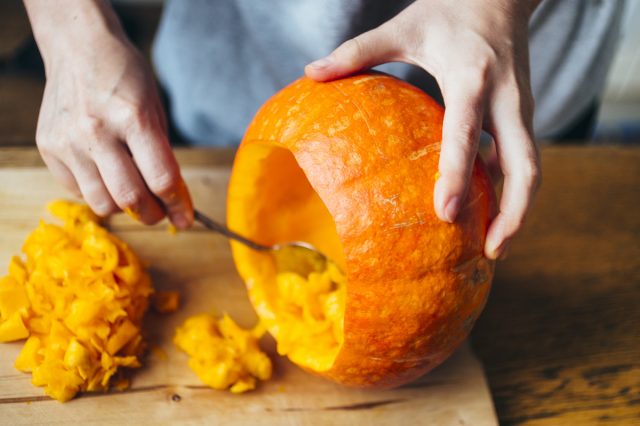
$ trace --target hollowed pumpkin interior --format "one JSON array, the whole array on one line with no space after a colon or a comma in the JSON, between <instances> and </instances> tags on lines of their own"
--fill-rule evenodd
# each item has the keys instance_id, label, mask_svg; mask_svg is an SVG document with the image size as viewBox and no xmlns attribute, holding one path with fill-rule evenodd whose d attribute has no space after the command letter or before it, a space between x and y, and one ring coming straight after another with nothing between
<instances>
[{"instance_id":1,"label":"hollowed pumpkin interior","mask_svg":"<svg viewBox=\"0 0 640 426\"><path fill-rule=\"evenodd\" d=\"M251 301L260 318L278 343L278 351L299 365L317 371L325 371L331 367L343 342L343 325L346 288L344 276L345 266L343 249L337 233L334 220L290 151L267 144L247 144L238 152L228 199L228 221L230 228L259 242L266 244L291 241L305 241L311 243L332 259L326 271L305 276L288 273L277 273L273 257L247 248L237 243L233 243L234 258L239 271L246 283Z\"/></svg>"}]
</instances>

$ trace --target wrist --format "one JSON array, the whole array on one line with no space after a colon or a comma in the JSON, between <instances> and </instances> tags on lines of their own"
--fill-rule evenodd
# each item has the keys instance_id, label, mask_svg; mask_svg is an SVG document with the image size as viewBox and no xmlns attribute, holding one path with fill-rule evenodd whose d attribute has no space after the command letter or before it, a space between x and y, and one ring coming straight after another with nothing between
<instances>
[{"instance_id":1,"label":"wrist","mask_svg":"<svg viewBox=\"0 0 640 426\"><path fill-rule=\"evenodd\" d=\"M107 41L116 39L125 40L124 33L117 17L107 2L100 0L24 0L25 5L33 31L34 37L37 43L46 68L50 68L52 63L70 55L77 57L87 51L94 52L96 48Z\"/></svg>"}]
</instances>

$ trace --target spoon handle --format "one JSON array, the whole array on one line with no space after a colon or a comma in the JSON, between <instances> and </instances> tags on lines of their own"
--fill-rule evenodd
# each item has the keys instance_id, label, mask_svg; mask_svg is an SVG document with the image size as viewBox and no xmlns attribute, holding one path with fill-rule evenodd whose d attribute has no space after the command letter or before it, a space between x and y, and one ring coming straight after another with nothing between
<instances>
[{"instance_id":1,"label":"spoon handle","mask_svg":"<svg viewBox=\"0 0 640 426\"><path fill-rule=\"evenodd\" d=\"M255 242L244 237L232 231L225 226L215 221L196 209L194 209L194 219L210 230L214 231L239 242L255 250L262 251L270 250L273 248Z\"/></svg>"}]
</instances>

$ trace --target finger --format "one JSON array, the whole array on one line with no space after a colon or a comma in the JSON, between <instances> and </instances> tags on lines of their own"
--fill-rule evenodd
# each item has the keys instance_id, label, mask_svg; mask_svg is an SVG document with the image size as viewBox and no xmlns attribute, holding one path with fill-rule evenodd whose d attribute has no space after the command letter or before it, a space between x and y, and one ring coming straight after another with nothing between
<instances>
[{"instance_id":1,"label":"finger","mask_svg":"<svg viewBox=\"0 0 640 426\"><path fill-rule=\"evenodd\" d=\"M496 185L499 183L502 178L502 173L500 168L496 145L495 141L492 140L489 145L488 150L484 159L490 177L493 184Z\"/></svg>"},{"instance_id":2,"label":"finger","mask_svg":"<svg viewBox=\"0 0 640 426\"><path fill-rule=\"evenodd\" d=\"M388 23L360 35L343 43L330 54L309 64L305 68L305 72L308 77L320 81L326 81L335 79L384 63L398 60L399 49L391 30L391 25Z\"/></svg>"},{"instance_id":3,"label":"finger","mask_svg":"<svg viewBox=\"0 0 640 426\"><path fill-rule=\"evenodd\" d=\"M193 209L190 194L181 176L178 164L174 156L164 131L160 127L156 118L155 121L138 123L128 128L126 139L134 161L147 186L156 197L160 199L164 206L167 216L176 227L183 229L189 227L193 222Z\"/></svg>"},{"instance_id":4,"label":"finger","mask_svg":"<svg viewBox=\"0 0 640 426\"><path fill-rule=\"evenodd\" d=\"M436 183L434 191L434 205L436 213L441 220L452 223L457 216L465 200L468 188L468 183L478 149L479 140L482 124L484 110L483 105L483 88L480 82L475 79L466 78L451 78L455 83L444 86L443 94L446 106L443 128L443 135L439 163L439 169L440 177Z\"/></svg>"},{"instance_id":5,"label":"finger","mask_svg":"<svg viewBox=\"0 0 640 426\"><path fill-rule=\"evenodd\" d=\"M165 215L162 207L149 191L144 182L125 146L117 141L107 143L101 142L101 149L92 150L95 163L104 182L112 198L121 210L132 212L137 219L146 224L154 224L161 220Z\"/></svg>"},{"instance_id":6,"label":"finger","mask_svg":"<svg viewBox=\"0 0 640 426\"><path fill-rule=\"evenodd\" d=\"M498 100L491 116L500 118L495 121L494 132L497 145L497 151L502 171L504 175L504 185L499 207L499 212L489 228L485 244L485 254L488 258L495 259L500 257L505 252L510 240L522 226L525 218L541 180L538 152L534 143L530 125L525 124L529 119L527 112L521 113L522 110L518 102Z\"/></svg>"},{"instance_id":7,"label":"finger","mask_svg":"<svg viewBox=\"0 0 640 426\"><path fill-rule=\"evenodd\" d=\"M168 132L168 121L167 116L165 112L159 91L158 87L154 87L153 92L153 98L152 102L155 107L155 111L162 130L166 135Z\"/></svg>"},{"instance_id":8,"label":"finger","mask_svg":"<svg viewBox=\"0 0 640 426\"><path fill-rule=\"evenodd\" d=\"M119 210L117 205L112 198L103 181L98 169L92 159L88 157L76 156L69 164L69 168L73 174L85 201L97 215L105 217Z\"/></svg>"},{"instance_id":9,"label":"finger","mask_svg":"<svg viewBox=\"0 0 640 426\"><path fill-rule=\"evenodd\" d=\"M68 167L54 156L49 154L44 151L41 151L41 157L56 180L62 184L65 188L74 194L78 198L83 197L75 178Z\"/></svg>"}]
</instances>

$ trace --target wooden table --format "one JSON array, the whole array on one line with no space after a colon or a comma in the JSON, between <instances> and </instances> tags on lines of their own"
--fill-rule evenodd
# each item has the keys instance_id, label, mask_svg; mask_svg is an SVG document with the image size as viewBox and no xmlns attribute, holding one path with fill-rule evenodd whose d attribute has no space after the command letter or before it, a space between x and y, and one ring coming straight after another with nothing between
<instances>
[{"instance_id":1,"label":"wooden table","mask_svg":"<svg viewBox=\"0 0 640 426\"><path fill-rule=\"evenodd\" d=\"M524 229L513 243L508 259L499 264L492 294L486 309L472 335L472 344L484 363L501 424L535 425L636 424L640 423L640 149L609 147L547 147L542 149L544 182ZM178 150L180 163L192 165L224 164L231 161L232 151ZM0 166L24 166L42 164L33 149L1 149Z\"/></svg>"}]
</instances>

